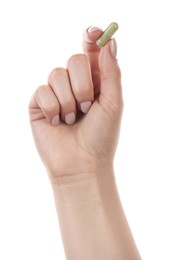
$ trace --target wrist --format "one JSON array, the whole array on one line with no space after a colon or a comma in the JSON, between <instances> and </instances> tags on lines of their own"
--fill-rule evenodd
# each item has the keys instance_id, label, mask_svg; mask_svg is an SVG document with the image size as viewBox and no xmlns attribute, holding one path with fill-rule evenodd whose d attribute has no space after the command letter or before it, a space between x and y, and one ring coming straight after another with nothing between
<instances>
[{"instance_id":1,"label":"wrist","mask_svg":"<svg viewBox=\"0 0 178 260\"><path fill-rule=\"evenodd\" d=\"M90 201L96 201L107 200L111 196L117 193L117 190L115 180L114 171L112 167L107 169L101 169L96 172L92 172L88 171L84 173L80 173L73 175L66 175L51 179L51 183L55 196L55 200L57 200L57 204L62 203L70 203Z\"/></svg>"},{"instance_id":2,"label":"wrist","mask_svg":"<svg viewBox=\"0 0 178 260\"><path fill-rule=\"evenodd\" d=\"M76 181L81 178L85 178L85 176L89 175L93 175L97 174L98 175L103 172L107 172L108 173L113 170L113 158L105 160L99 159L93 157L91 158L86 157L79 160L72 160L68 159L67 161L63 162L56 162L56 160L51 164L46 163L45 165L48 173L49 178L52 183L54 182L58 182L58 184L65 182L71 181L75 181L76 177Z\"/></svg>"}]
</instances>

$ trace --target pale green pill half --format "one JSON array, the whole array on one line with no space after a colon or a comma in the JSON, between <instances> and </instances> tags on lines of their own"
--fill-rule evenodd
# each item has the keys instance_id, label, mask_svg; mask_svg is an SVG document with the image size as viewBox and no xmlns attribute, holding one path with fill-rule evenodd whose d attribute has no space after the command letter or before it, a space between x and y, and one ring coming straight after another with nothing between
<instances>
[{"instance_id":1,"label":"pale green pill half","mask_svg":"<svg viewBox=\"0 0 178 260\"><path fill-rule=\"evenodd\" d=\"M109 25L101 36L96 42L96 43L99 47L103 47L111 38L118 29L119 27L117 23L115 22L114 22Z\"/></svg>"}]
</instances>

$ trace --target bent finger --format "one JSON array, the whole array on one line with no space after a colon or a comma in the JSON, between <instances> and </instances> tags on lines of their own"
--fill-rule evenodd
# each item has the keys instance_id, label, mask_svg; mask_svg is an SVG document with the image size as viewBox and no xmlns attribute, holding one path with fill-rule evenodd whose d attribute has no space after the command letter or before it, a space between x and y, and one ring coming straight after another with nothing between
<instances>
[{"instance_id":1,"label":"bent finger","mask_svg":"<svg viewBox=\"0 0 178 260\"><path fill-rule=\"evenodd\" d=\"M71 86L75 97L79 105L81 110L83 113L87 113L91 105L94 98L93 89L93 84L92 80L90 64L88 59L86 55L82 54L77 54L72 56L69 60L67 65L70 78Z\"/></svg>"},{"instance_id":2,"label":"bent finger","mask_svg":"<svg viewBox=\"0 0 178 260\"><path fill-rule=\"evenodd\" d=\"M50 74L48 79L49 83L58 99L60 104L61 112L61 116L64 121L68 124L70 125L74 123L76 118L76 104L74 95L73 95L71 87L68 73L66 69L62 68L55 68Z\"/></svg>"},{"instance_id":3,"label":"bent finger","mask_svg":"<svg viewBox=\"0 0 178 260\"><path fill-rule=\"evenodd\" d=\"M59 118L60 106L57 98L52 90L49 85L43 85L45 86L40 86L36 91L34 97L34 103L35 101L38 107L44 115L48 122L52 124L53 125L58 125L59 123Z\"/></svg>"}]
</instances>

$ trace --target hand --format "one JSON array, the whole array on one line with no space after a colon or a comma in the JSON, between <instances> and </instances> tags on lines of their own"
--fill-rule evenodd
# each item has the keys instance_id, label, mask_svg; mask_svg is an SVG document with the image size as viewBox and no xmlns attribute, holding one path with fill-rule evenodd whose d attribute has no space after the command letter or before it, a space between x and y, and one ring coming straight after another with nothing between
<instances>
[{"instance_id":1,"label":"hand","mask_svg":"<svg viewBox=\"0 0 178 260\"><path fill-rule=\"evenodd\" d=\"M110 40L101 50L95 43L98 38L103 32L95 27L90 27L84 34L84 43L83 41L84 54L78 54L70 57L67 64L67 68L58 68L53 70L49 76L48 84L38 88L32 97L29 106L30 121L35 142L39 153L49 173L50 178L54 179L58 177L101 172L101 169L113 168L113 160L118 140L121 119L123 107L120 70L116 58L116 45L115 40Z\"/></svg>"}]
</instances>

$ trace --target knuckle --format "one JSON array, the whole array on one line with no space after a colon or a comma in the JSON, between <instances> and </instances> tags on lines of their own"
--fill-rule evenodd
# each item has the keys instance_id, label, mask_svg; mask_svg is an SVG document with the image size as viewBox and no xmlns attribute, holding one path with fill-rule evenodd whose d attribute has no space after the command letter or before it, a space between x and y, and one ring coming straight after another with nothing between
<instances>
[{"instance_id":1,"label":"knuckle","mask_svg":"<svg viewBox=\"0 0 178 260\"><path fill-rule=\"evenodd\" d=\"M69 65L74 64L79 61L83 60L87 61L87 56L84 54L75 54L73 55L68 59L67 66L71 66Z\"/></svg>"},{"instance_id":2,"label":"knuckle","mask_svg":"<svg viewBox=\"0 0 178 260\"><path fill-rule=\"evenodd\" d=\"M68 112L72 112L76 111L76 105L74 101L72 100L65 100L60 104L61 106L61 111L66 114Z\"/></svg>"},{"instance_id":3,"label":"knuckle","mask_svg":"<svg viewBox=\"0 0 178 260\"><path fill-rule=\"evenodd\" d=\"M75 89L73 86L73 91L75 96L77 100L82 101L84 99L89 100L93 100L93 87L89 85L79 85L77 86L76 84Z\"/></svg>"},{"instance_id":4,"label":"knuckle","mask_svg":"<svg viewBox=\"0 0 178 260\"><path fill-rule=\"evenodd\" d=\"M43 94L44 93L48 90L49 86L47 85L43 85L39 86L36 90L35 95L34 95L36 100L39 100L40 98Z\"/></svg>"},{"instance_id":5,"label":"knuckle","mask_svg":"<svg viewBox=\"0 0 178 260\"><path fill-rule=\"evenodd\" d=\"M50 72L50 73L48 77L48 82L51 84L53 84L53 81L57 78L62 75L66 76L67 74L67 72L65 68L59 67L54 69Z\"/></svg>"},{"instance_id":6,"label":"knuckle","mask_svg":"<svg viewBox=\"0 0 178 260\"><path fill-rule=\"evenodd\" d=\"M68 107L75 107L75 103L74 99L66 99L65 101L64 99L63 106Z\"/></svg>"},{"instance_id":7,"label":"knuckle","mask_svg":"<svg viewBox=\"0 0 178 260\"><path fill-rule=\"evenodd\" d=\"M75 97L78 102L80 102L84 99L87 99L84 97L88 96L86 94L86 90L84 88L80 87L77 87L73 88L73 90Z\"/></svg>"},{"instance_id":8,"label":"knuckle","mask_svg":"<svg viewBox=\"0 0 178 260\"><path fill-rule=\"evenodd\" d=\"M49 104L45 104L47 105L43 108L48 115L50 115L54 114L54 112L58 110L58 107L56 103L51 103Z\"/></svg>"},{"instance_id":9,"label":"knuckle","mask_svg":"<svg viewBox=\"0 0 178 260\"><path fill-rule=\"evenodd\" d=\"M45 98L51 93L51 89L50 86L46 85L41 85L43 86L38 87L35 94L35 99L37 102L39 106L39 108L41 108L44 113L50 115L54 113L54 112L59 110L59 108L58 104L55 99L53 101L53 98Z\"/></svg>"}]
</instances>

